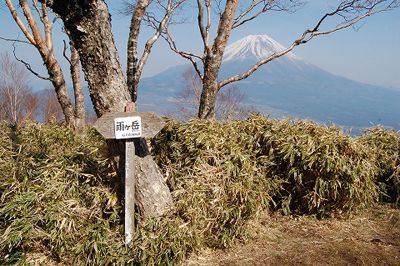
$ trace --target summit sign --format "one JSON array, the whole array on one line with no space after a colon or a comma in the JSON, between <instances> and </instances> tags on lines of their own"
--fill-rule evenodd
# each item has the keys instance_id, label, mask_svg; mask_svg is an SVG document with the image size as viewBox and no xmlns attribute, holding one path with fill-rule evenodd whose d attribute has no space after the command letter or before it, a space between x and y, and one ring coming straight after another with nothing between
<instances>
[{"instance_id":1,"label":"summit sign","mask_svg":"<svg viewBox=\"0 0 400 266\"><path fill-rule=\"evenodd\" d=\"M134 169L135 148L134 139L154 137L164 126L164 121L159 117L152 113L146 112L121 112L119 113L107 113L98 119L94 124L95 129L106 139L121 139L125 144L125 223L124 227L125 231L125 242L128 246L132 243L135 226L135 219L134 215L135 211L135 188L137 178ZM128 104L127 103L127 107L133 106Z\"/></svg>"},{"instance_id":2,"label":"summit sign","mask_svg":"<svg viewBox=\"0 0 400 266\"><path fill-rule=\"evenodd\" d=\"M141 138L142 134L142 126L141 117L139 116L133 116L129 117L123 117L115 118L114 121L114 126L115 138L118 139Z\"/></svg>"}]
</instances>

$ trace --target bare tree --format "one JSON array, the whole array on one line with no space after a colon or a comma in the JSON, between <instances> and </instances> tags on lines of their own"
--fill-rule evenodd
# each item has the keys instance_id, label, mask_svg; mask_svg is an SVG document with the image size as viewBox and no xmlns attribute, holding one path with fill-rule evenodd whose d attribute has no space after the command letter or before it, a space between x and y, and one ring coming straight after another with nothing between
<instances>
[{"instance_id":1,"label":"bare tree","mask_svg":"<svg viewBox=\"0 0 400 266\"><path fill-rule=\"evenodd\" d=\"M39 108L39 98L35 93L31 92L29 92L24 96L24 100L25 104L24 105L25 112L24 117L24 121L29 120L31 121L35 121L37 117Z\"/></svg>"},{"instance_id":2,"label":"bare tree","mask_svg":"<svg viewBox=\"0 0 400 266\"><path fill-rule=\"evenodd\" d=\"M202 88L202 83L198 75L192 69L188 69L183 73L183 77L186 83L184 88L179 92L177 94L175 98L175 110L171 112L172 116L184 121L186 121L192 118L197 117L198 107L200 103ZM238 119L246 119L252 112L256 112L255 108L250 106L245 103L246 97L245 93L241 92L237 86L228 86L225 90L221 91L217 96L216 105L216 118L219 120L226 121Z\"/></svg>"},{"instance_id":3,"label":"bare tree","mask_svg":"<svg viewBox=\"0 0 400 266\"><path fill-rule=\"evenodd\" d=\"M27 114L26 101L32 95L31 90L28 85L28 72L7 54L0 54L0 69L1 73L0 86L0 97L1 115L1 119L6 121L10 124L14 126L20 125L26 116L31 117L31 114ZM33 114L34 110L29 110Z\"/></svg>"},{"instance_id":4,"label":"bare tree","mask_svg":"<svg viewBox=\"0 0 400 266\"><path fill-rule=\"evenodd\" d=\"M257 112L256 108L245 103L246 98L247 98L245 93L241 92L239 88L233 85L228 86L222 91L217 95L216 108L216 118L219 120L223 120L227 121L232 120L239 120L248 118L251 113Z\"/></svg>"},{"instance_id":5,"label":"bare tree","mask_svg":"<svg viewBox=\"0 0 400 266\"><path fill-rule=\"evenodd\" d=\"M127 82L132 98L133 102L137 102L138 86L143 70L143 68L146 63L152 48L155 43L168 26L172 15L178 7L179 8L186 0L167 0L165 6L163 1L157 1L158 6L162 9L162 13L161 18L157 18L153 12L146 12L152 1L148 0L139 0L135 3L129 2L125 2L126 10L131 10L132 14L127 49ZM142 21L149 23L155 30L153 35L147 40L143 51L140 57L138 55L138 38Z\"/></svg>"},{"instance_id":6,"label":"bare tree","mask_svg":"<svg viewBox=\"0 0 400 266\"><path fill-rule=\"evenodd\" d=\"M67 31L79 54L84 74L89 86L90 95L94 106L95 111L98 117L108 112L122 112L129 103L136 101L137 87L143 67L150 53L152 46L159 37L161 32L165 31L172 13L182 1L157 1L162 7L163 14L160 19L151 20L157 25L154 34L147 41L142 56L138 57L137 47L140 29L142 22L153 14L145 13L151 2L147 0L138 0L134 2L128 44L128 56L127 79L123 72L116 49L111 28L111 20L107 5L103 0L91 1L78 1L56 0L50 1L40 0L47 4L62 20ZM135 171L137 175L136 196L140 212L144 217L161 215L172 202L172 198L161 174L149 153L146 143L142 138L134 144L137 156L135 160ZM109 149L116 162L120 173L124 173L124 151L119 141L108 141Z\"/></svg>"},{"instance_id":7,"label":"bare tree","mask_svg":"<svg viewBox=\"0 0 400 266\"><path fill-rule=\"evenodd\" d=\"M13 40L2 38L4 40L14 41L26 43L32 45L39 53L48 72L48 76L44 76L33 70L30 64L17 57L14 50L14 54L17 59L26 66L29 71L39 78L50 81L55 90L59 104L60 103L65 119L66 125L76 128L81 128L85 117L82 88L80 84L79 73L79 58L76 53L71 52L72 57L70 61L71 65L71 73L73 81L73 85L75 90L75 109L69 97L65 79L62 69L54 54L52 33L53 27L53 23L48 12L47 1L40 3L36 0L29 1L25 0L19 0L18 5L22 10L22 14L27 23L23 21L12 0L5 0L5 3L14 20L28 41ZM36 11L37 20L35 16Z\"/></svg>"},{"instance_id":8,"label":"bare tree","mask_svg":"<svg viewBox=\"0 0 400 266\"><path fill-rule=\"evenodd\" d=\"M225 86L234 82L242 80L253 74L259 67L272 61L288 53L298 46L307 43L315 37L329 34L352 26L365 18L380 12L396 8L400 5L398 0L341 0L337 6L317 19L315 24L294 40L290 46L283 50L270 55L259 61L253 66L243 73L232 76L219 81L219 73L225 48L229 39L232 30L241 27L254 20L261 15L273 11L294 11L303 4L302 1L294 0L262 0L242 1L239 8L239 0L227 0L223 1L219 0L214 1L210 0L197 0L198 28L202 39L203 47L203 54L197 54L179 49L171 33L167 29L163 36L168 42L171 49L182 57L190 61L202 82L202 90L198 113L198 117L202 119L213 119L215 116L215 106L218 92ZM210 43L212 23L213 22L212 15L214 9L217 13L218 24L214 41ZM326 29L322 29L330 17L336 17L341 21L333 27ZM199 64L200 61L202 65L202 72Z\"/></svg>"},{"instance_id":9,"label":"bare tree","mask_svg":"<svg viewBox=\"0 0 400 266\"><path fill-rule=\"evenodd\" d=\"M47 89L43 91L42 91L40 96L39 98L40 106L41 106L39 110L40 112L41 118L40 120L46 123L52 123L61 122L63 118L63 113L60 105L58 102L57 96L54 90Z\"/></svg>"}]
</instances>

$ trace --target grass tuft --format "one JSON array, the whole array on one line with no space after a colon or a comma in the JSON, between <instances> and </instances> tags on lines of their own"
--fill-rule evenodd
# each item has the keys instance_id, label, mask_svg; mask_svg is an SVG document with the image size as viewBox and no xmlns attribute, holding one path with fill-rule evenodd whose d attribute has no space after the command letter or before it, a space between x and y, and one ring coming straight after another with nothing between
<instances>
[{"instance_id":1,"label":"grass tuft","mask_svg":"<svg viewBox=\"0 0 400 266\"><path fill-rule=\"evenodd\" d=\"M362 144L369 149L370 156L378 168L377 178L376 178L381 190L381 200L385 202L389 202L397 204L398 207L400 203L400 133L393 130L389 130L381 127L368 128L359 139Z\"/></svg>"}]
</instances>

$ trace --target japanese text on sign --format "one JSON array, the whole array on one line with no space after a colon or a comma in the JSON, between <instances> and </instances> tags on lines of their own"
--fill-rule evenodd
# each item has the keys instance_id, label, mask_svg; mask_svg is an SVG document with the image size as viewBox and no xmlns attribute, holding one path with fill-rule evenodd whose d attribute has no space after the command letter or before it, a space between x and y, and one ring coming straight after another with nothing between
<instances>
[{"instance_id":1,"label":"japanese text on sign","mask_svg":"<svg viewBox=\"0 0 400 266\"><path fill-rule=\"evenodd\" d=\"M114 120L115 138L118 139L138 138L141 137L142 133L142 129L141 118L140 116L134 116L130 117L125 117L115 118Z\"/></svg>"}]
</instances>

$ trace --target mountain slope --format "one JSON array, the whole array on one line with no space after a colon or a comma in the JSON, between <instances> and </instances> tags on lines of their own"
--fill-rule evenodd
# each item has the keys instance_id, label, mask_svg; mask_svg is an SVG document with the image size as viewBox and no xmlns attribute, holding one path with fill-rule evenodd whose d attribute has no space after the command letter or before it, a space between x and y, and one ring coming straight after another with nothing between
<instances>
[{"instance_id":1,"label":"mountain slope","mask_svg":"<svg viewBox=\"0 0 400 266\"><path fill-rule=\"evenodd\" d=\"M250 77L235 84L248 95L248 103L252 105L265 114L278 117L287 116L312 119L324 123L333 123L349 127L359 128L366 127L376 124L380 124L400 130L400 91L365 84L334 75L303 60L292 53L286 55L263 66ZM253 35L240 40L226 47L223 63L220 74L221 79L245 71L257 61L275 52L281 51L284 47L271 38L265 35ZM184 87L185 82L181 74L190 67L190 65L173 67L151 78L142 79L140 95L143 110L151 110L161 113L172 108L173 104L172 98Z\"/></svg>"}]
</instances>

